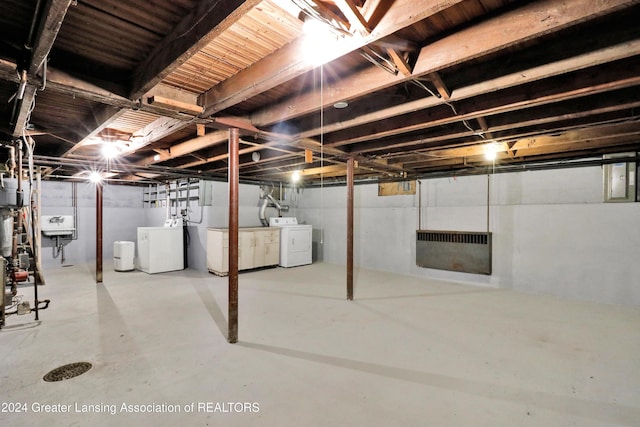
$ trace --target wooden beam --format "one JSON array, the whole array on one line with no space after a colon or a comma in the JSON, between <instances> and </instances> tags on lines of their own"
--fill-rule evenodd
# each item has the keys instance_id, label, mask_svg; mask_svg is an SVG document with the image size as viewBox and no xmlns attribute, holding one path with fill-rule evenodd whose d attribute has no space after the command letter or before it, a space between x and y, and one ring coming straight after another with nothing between
<instances>
[{"instance_id":1,"label":"wooden beam","mask_svg":"<svg viewBox=\"0 0 640 427\"><path fill-rule=\"evenodd\" d=\"M532 19L549 14L554 16L549 26L536 25L520 27L521 22L518 18L519 8L509 13L495 17L463 31L466 36L482 42L473 52L457 47L461 42L458 33L439 40L435 47L429 45L422 48L419 57L420 67L414 66L412 78L430 74L480 56L489 54L500 48L504 48L507 41L511 45L516 45L522 41L548 34L597 16L612 12L622 7L632 4L631 0L614 3L591 3L585 9L583 0L569 0L565 3L572 13L566 17L558 15L557 1L546 0L527 4L523 14ZM580 69L640 54L640 39L627 42L572 57L492 80L489 84L481 83L467 86L466 91L456 90L452 93L452 101L513 86ZM330 90L325 90L322 107L329 106L341 99L353 99L400 83L410 79L404 76L394 76L376 67L371 67L333 84ZM256 112L251 115L251 122L260 127L287 120L317 111L319 95L318 91L312 91ZM428 99L406 103L389 112L395 115L403 114L416 108L420 109L441 104L441 100ZM500 33L515 35L504 39L487 39L482 35L487 28ZM371 113L367 121L357 122L361 124L381 120L380 116ZM430 58L440 58L430 67ZM352 126L351 121L345 124L342 128ZM450 50L456 52L457 56L451 55ZM254 80L248 81L244 85L250 85ZM334 125L333 130L338 129L340 125ZM446 60L440 59L441 54ZM512 23L511 18L517 18ZM255 79L260 79L256 73ZM600 6L594 9L595 4Z\"/></svg>"},{"instance_id":2,"label":"wooden beam","mask_svg":"<svg viewBox=\"0 0 640 427\"><path fill-rule=\"evenodd\" d=\"M205 46L236 22L262 0L203 0L198 2L196 7L158 44L147 58L139 64L133 74L132 87L129 98L136 99L140 97Z\"/></svg>"},{"instance_id":3,"label":"wooden beam","mask_svg":"<svg viewBox=\"0 0 640 427\"><path fill-rule=\"evenodd\" d=\"M126 110L120 110L110 106L103 106L98 109L90 113L84 118L83 123L86 127L84 130L84 136L80 136L80 141L60 156L63 157L69 157L76 151L82 147L89 144L91 139L124 114Z\"/></svg>"},{"instance_id":4,"label":"wooden beam","mask_svg":"<svg viewBox=\"0 0 640 427\"><path fill-rule=\"evenodd\" d=\"M444 100L449 100L451 97L451 93L442 79L439 73L433 72L427 76L435 86L438 92Z\"/></svg>"},{"instance_id":5,"label":"wooden beam","mask_svg":"<svg viewBox=\"0 0 640 427\"><path fill-rule=\"evenodd\" d=\"M166 108L170 110L174 110L184 112L195 114L199 114L203 112L203 107L196 104L192 104L163 97L159 96L152 96L148 98L148 102L150 105L154 105Z\"/></svg>"},{"instance_id":6,"label":"wooden beam","mask_svg":"<svg viewBox=\"0 0 640 427\"><path fill-rule=\"evenodd\" d=\"M485 116L512 112L584 97L619 89L630 88L640 84L640 77L635 73L633 68L618 68L605 73L592 73L586 70L582 76L577 76L562 86L552 84L535 91L535 98L526 87L522 90L502 95L509 101L502 104L492 97L487 97L471 104L474 110L467 113L454 115L442 110L432 116L431 121L424 121L408 115L398 120L391 126L381 126L377 132L349 135L348 132L334 142L326 142L324 146L335 147L389 137L396 137L403 133L420 131L437 126L459 122ZM359 147L357 151L362 152L363 147ZM370 143L367 148L376 144Z\"/></svg>"},{"instance_id":7,"label":"wooden beam","mask_svg":"<svg viewBox=\"0 0 640 427\"><path fill-rule=\"evenodd\" d=\"M300 170L300 174L303 176L309 176L325 174L336 172L339 172L343 174L346 172L346 166L343 164L339 165L333 165L313 168L309 168Z\"/></svg>"},{"instance_id":8,"label":"wooden beam","mask_svg":"<svg viewBox=\"0 0 640 427\"><path fill-rule=\"evenodd\" d=\"M372 29L370 28L368 23L360 11L353 2L353 0L335 0L335 4L340 10L348 20L352 27L359 31L363 34L369 34Z\"/></svg>"},{"instance_id":9,"label":"wooden beam","mask_svg":"<svg viewBox=\"0 0 640 427\"><path fill-rule=\"evenodd\" d=\"M295 78L313 69L316 65L307 61L301 53L306 49L304 40L298 39L222 82L201 95L199 104L205 107L205 116L211 115ZM450 0L442 2L434 2L430 0L398 0L393 3L377 25L375 32L363 37L353 36L349 43L340 42L331 47L329 61L341 57L366 45L454 6L464 0ZM408 9L416 13L407 13Z\"/></svg>"},{"instance_id":10,"label":"wooden beam","mask_svg":"<svg viewBox=\"0 0 640 427\"><path fill-rule=\"evenodd\" d=\"M391 59L394 63L400 72L405 76L411 76L412 72L412 67L408 63L404 56L397 50L392 48L388 48L387 51Z\"/></svg>"},{"instance_id":11,"label":"wooden beam","mask_svg":"<svg viewBox=\"0 0 640 427\"><path fill-rule=\"evenodd\" d=\"M598 146L605 146L608 139L625 137L627 142L640 135L640 123L622 123L604 125L583 129L578 129L566 131L556 134L540 135L521 138L515 141L492 142L499 145L498 153L499 158L508 157L508 151L517 150L519 156L534 154L543 154L547 151L552 152L554 146L561 145L565 147L571 144L583 146L587 142L592 143L591 147ZM420 152L424 159L444 160L454 158L467 158L477 156L484 156L487 143L480 143L473 145L453 148L435 149ZM416 159L412 167L420 167L420 160ZM596 143L599 139L604 142ZM403 160L407 162L408 158Z\"/></svg>"},{"instance_id":12,"label":"wooden beam","mask_svg":"<svg viewBox=\"0 0 640 427\"><path fill-rule=\"evenodd\" d=\"M165 117L159 117L159 118L134 133L131 138L132 142L131 147L123 152L122 154L128 154L133 153L154 142L162 139L190 125L190 123L183 120Z\"/></svg>"},{"instance_id":13,"label":"wooden beam","mask_svg":"<svg viewBox=\"0 0 640 427\"><path fill-rule=\"evenodd\" d=\"M262 132L254 126L248 118L242 117L223 116L212 118L213 122L225 126L230 127L234 127L251 132L260 133L258 132Z\"/></svg>"},{"instance_id":14,"label":"wooden beam","mask_svg":"<svg viewBox=\"0 0 640 427\"><path fill-rule=\"evenodd\" d=\"M197 137L172 146L168 153L169 154L159 153L161 157L159 160L155 160L153 156L147 157L136 162L137 165L150 165L186 155L199 150L228 141L228 131L215 131L217 132L212 132L202 137Z\"/></svg>"},{"instance_id":15,"label":"wooden beam","mask_svg":"<svg viewBox=\"0 0 640 427\"><path fill-rule=\"evenodd\" d=\"M48 0L45 4L40 15L38 28L35 34L35 41L31 49L31 54L26 69L27 75L35 75L41 67L53 45L68 9L72 0ZM19 107L16 111L15 117L12 117L12 132L13 136L19 136L25 127L32 107L38 86L37 82L29 81L25 90L23 98L15 101Z\"/></svg>"},{"instance_id":16,"label":"wooden beam","mask_svg":"<svg viewBox=\"0 0 640 427\"><path fill-rule=\"evenodd\" d=\"M33 47L28 72L31 74L36 74L48 55L52 47L60 29L72 0L48 0L43 8L41 18L37 32L36 41Z\"/></svg>"}]
</instances>

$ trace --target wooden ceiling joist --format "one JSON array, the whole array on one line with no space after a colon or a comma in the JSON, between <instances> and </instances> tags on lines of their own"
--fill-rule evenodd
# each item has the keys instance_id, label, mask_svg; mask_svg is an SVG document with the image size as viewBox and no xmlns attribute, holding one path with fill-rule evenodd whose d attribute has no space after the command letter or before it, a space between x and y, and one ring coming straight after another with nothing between
<instances>
[{"instance_id":1,"label":"wooden ceiling joist","mask_svg":"<svg viewBox=\"0 0 640 427\"><path fill-rule=\"evenodd\" d=\"M422 48L411 78L427 75L483 55L487 55L502 47L510 46L563 29L568 25L578 23L597 14L604 14L609 9L616 9L620 5L602 4L596 11L591 4L589 8L582 9L583 0L570 0L569 4L573 14L566 17L562 16L546 25L533 25L520 28L521 21L512 22L512 13L498 16L466 30L468 37L484 41L471 51L459 48L460 38L455 34L439 40L436 45L429 45ZM322 107L318 105L319 93L314 91L303 94L295 98L256 112L251 115L251 121L258 127L270 125L279 121L291 119L334 104L341 99L357 98L368 93L379 91L409 79L403 76L394 76L379 69L372 67L333 84L333 91L324 95ZM549 64L533 67L525 72L513 73L503 78L493 80L492 84L480 83L468 86L466 91L457 89L452 92L451 101L513 86L595 65L637 55L640 49L640 40L633 40L575 56ZM528 5L528 15L545 16L547 12L557 16L557 6L553 1L533 2ZM494 33L515 34L508 39L485 39L483 32L489 28ZM405 112L415 108L412 103L408 103ZM377 121L380 117L373 117L370 121ZM432 100L434 106L439 100Z\"/></svg>"},{"instance_id":2,"label":"wooden ceiling joist","mask_svg":"<svg viewBox=\"0 0 640 427\"><path fill-rule=\"evenodd\" d=\"M263 92L312 70L316 65L309 62L300 54L306 50L303 40L297 40L259 61L210 89L201 96L199 104L204 106L206 117ZM451 0L447 2L434 2L430 0L398 0L394 2L376 27L376 31L368 36L353 40L349 43L337 43L331 50L329 60L333 60L356 50L374 41L382 38L453 6L463 0ZM411 14L405 13L408 7L419 12ZM263 124L252 120L259 127Z\"/></svg>"},{"instance_id":3,"label":"wooden ceiling joist","mask_svg":"<svg viewBox=\"0 0 640 427\"><path fill-rule=\"evenodd\" d=\"M28 76L34 75L40 70L50 51L56 38L68 9L72 0L51 0L46 2L41 14L33 45L29 47L31 52L28 64L24 70ZM25 88L21 99L19 103L19 109L11 124L13 127L12 132L13 136L21 135L26 125L36 94L36 90L39 85L35 82L27 80Z\"/></svg>"},{"instance_id":4,"label":"wooden ceiling joist","mask_svg":"<svg viewBox=\"0 0 640 427\"><path fill-rule=\"evenodd\" d=\"M190 14L183 19L161 43L157 45L148 57L138 65L135 71L129 98L134 100L139 98L192 56L258 4L261 0L204 0L197 3L198 5Z\"/></svg>"}]
</instances>

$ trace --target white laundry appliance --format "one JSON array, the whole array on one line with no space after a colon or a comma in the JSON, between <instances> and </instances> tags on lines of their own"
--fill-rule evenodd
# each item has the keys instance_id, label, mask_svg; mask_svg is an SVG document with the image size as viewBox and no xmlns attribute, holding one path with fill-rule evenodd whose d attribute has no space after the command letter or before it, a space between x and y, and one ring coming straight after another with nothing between
<instances>
[{"instance_id":1,"label":"white laundry appliance","mask_svg":"<svg viewBox=\"0 0 640 427\"><path fill-rule=\"evenodd\" d=\"M142 271L150 274L157 273L180 270L184 269L184 241L182 224L177 223L173 224L168 221L163 227L139 227L137 230L138 268Z\"/></svg>"},{"instance_id":2,"label":"white laundry appliance","mask_svg":"<svg viewBox=\"0 0 640 427\"><path fill-rule=\"evenodd\" d=\"M135 266L134 260L135 256L135 243L131 241L114 241L113 254L114 271L129 271L134 270Z\"/></svg>"},{"instance_id":3,"label":"white laundry appliance","mask_svg":"<svg viewBox=\"0 0 640 427\"><path fill-rule=\"evenodd\" d=\"M297 217L277 217L269 219L269 227L280 227L280 261L279 265L283 267L291 267L312 264L312 226L305 224L298 224Z\"/></svg>"}]
</instances>

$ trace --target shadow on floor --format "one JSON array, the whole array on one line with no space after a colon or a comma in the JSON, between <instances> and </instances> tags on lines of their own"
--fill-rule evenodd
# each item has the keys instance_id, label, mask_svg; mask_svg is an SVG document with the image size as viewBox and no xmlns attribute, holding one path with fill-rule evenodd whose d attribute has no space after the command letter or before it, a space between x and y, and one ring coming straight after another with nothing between
<instances>
[{"instance_id":1,"label":"shadow on floor","mask_svg":"<svg viewBox=\"0 0 640 427\"><path fill-rule=\"evenodd\" d=\"M469 394L485 398L495 399L512 402L518 404L536 406L560 413L566 413L592 420L599 420L605 424L635 425L640 417L640 408L595 401L550 393L530 390L497 384L459 378L438 374L360 361L339 357L326 355L256 343L244 342L238 342L237 345L256 350L263 351L284 356L361 372L423 385L439 389Z\"/></svg>"},{"instance_id":2,"label":"shadow on floor","mask_svg":"<svg viewBox=\"0 0 640 427\"><path fill-rule=\"evenodd\" d=\"M206 285L194 283L192 285L200 299L214 321L224 339L228 339L228 323L226 318L210 289Z\"/></svg>"}]
</instances>

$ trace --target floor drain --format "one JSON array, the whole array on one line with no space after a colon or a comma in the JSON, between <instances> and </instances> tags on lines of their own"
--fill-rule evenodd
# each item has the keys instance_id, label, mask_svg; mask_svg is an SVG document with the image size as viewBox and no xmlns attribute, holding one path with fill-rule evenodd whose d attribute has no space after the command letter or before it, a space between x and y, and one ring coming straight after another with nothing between
<instances>
[{"instance_id":1,"label":"floor drain","mask_svg":"<svg viewBox=\"0 0 640 427\"><path fill-rule=\"evenodd\" d=\"M61 381L73 378L78 376L86 372L92 368L92 364L87 362L78 362L65 365L52 370L46 374L43 378L44 381L49 382L54 382Z\"/></svg>"}]
</instances>

